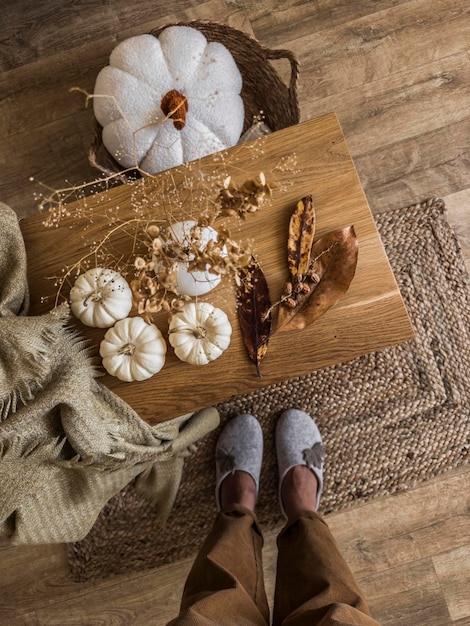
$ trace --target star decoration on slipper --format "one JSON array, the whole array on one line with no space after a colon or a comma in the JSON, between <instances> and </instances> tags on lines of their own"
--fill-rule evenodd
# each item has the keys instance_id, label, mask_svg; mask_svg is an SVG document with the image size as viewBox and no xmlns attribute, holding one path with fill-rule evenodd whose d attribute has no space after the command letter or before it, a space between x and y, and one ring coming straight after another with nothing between
<instances>
[{"instance_id":1,"label":"star decoration on slipper","mask_svg":"<svg viewBox=\"0 0 470 626\"><path fill-rule=\"evenodd\" d=\"M305 461L307 465L315 467L321 469L324 457L324 448L320 442L316 442L312 447L307 449L303 450L303 456Z\"/></svg>"}]
</instances>

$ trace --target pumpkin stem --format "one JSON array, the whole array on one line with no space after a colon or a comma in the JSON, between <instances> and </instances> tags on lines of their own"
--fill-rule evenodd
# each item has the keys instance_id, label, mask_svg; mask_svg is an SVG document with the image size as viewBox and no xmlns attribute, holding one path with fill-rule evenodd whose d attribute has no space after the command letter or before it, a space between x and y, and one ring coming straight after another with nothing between
<instances>
[{"instance_id":1,"label":"pumpkin stem","mask_svg":"<svg viewBox=\"0 0 470 626\"><path fill-rule=\"evenodd\" d=\"M206 332L207 334L206 328L205 328L201 326L198 326L193 329L193 334L196 339L202 339L206 337Z\"/></svg>"},{"instance_id":2,"label":"pumpkin stem","mask_svg":"<svg viewBox=\"0 0 470 626\"><path fill-rule=\"evenodd\" d=\"M119 351L120 356L121 355L126 355L131 356L134 354L135 348L136 348L134 344L130 343L124 345Z\"/></svg>"},{"instance_id":3,"label":"pumpkin stem","mask_svg":"<svg viewBox=\"0 0 470 626\"><path fill-rule=\"evenodd\" d=\"M99 302L103 299L103 295L101 291L96 291L91 293L84 299L83 304L85 307L88 306L89 301L95 302Z\"/></svg>"},{"instance_id":4,"label":"pumpkin stem","mask_svg":"<svg viewBox=\"0 0 470 626\"><path fill-rule=\"evenodd\" d=\"M178 130L182 130L186 124L186 116L188 109L188 102L185 96L175 89L172 89L164 95L161 101L160 106L165 116L171 118L173 121L174 127Z\"/></svg>"}]
</instances>

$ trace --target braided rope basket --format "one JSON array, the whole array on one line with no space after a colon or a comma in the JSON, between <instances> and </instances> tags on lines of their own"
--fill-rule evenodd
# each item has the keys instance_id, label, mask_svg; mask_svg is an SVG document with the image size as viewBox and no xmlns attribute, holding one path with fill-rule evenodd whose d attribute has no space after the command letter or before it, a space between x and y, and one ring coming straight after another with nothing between
<instances>
[{"instance_id":1,"label":"braided rope basket","mask_svg":"<svg viewBox=\"0 0 470 626\"><path fill-rule=\"evenodd\" d=\"M209 42L217 41L223 44L231 53L242 76L243 84L241 95L244 103L245 115L243 133L251 126L255 118L261 114L266 125L273 131L297 124L300 119L300 113L297 95L297 87L299 72L299 64L294 54L285 49L271 50L261 45L257 40L245 33L230 26L209 21L190 21L164 25L149 32L158 38L164 29L170 26L190 26L200 31ZM103 145L101 127L96 121L96 131L94 140L88 149L88 160L90 165L106 175L114 175L124 168L110 155ZM289 85L286 85L270 61L286 59L290 65L290 76ZM128 178L122 176L123 182ZM131 176L135 178L134 172Z\"/></svg>"}]
</instances>

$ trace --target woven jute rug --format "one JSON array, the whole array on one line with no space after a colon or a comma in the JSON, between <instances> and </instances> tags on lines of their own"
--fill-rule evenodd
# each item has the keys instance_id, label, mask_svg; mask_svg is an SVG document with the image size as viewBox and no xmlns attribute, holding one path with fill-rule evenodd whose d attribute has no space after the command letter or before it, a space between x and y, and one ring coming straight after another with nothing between
<instances>
[{"instance_id":1,"label":"woven jute rug","mask_svg":"<svg viewBox=\"0 0 470 626\"><path fill-rule=\"evenodd\" d=\"M469 282L457 240L446 219L444 203L439 198L377 216L377 224L416 333L413 340L349 362L280 383L250 394L233 398L218 406L223 422L242 411L257 415L264 429L265 451L257 513L263 528L272 528L282 523L277 498L277 471L273 435L278 415L286 408L299 407L314 416L323 436L326 452L325 482L320 511L327 514L376 497L404 490L468 461L470 445L470 299ZM215 515L214 484L215 469L213 456L218 430L207 437L195 454L187 459L182 482L173 511L164 530L155 524L152 507L138 495L132 483L110 501L85 539L69 546L69 561L74 580L83 581L157 566L194 555L211 526Z\"/></svg>"}]
</instances>

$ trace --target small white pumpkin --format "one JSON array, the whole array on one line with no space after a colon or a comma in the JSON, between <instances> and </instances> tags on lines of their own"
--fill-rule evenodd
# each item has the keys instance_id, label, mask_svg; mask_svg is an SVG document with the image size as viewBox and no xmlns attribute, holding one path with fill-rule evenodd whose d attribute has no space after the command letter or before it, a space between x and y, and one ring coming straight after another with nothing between
<instances>
[{"instance_id":1,"label":"small white pumpkin","mask_svg":"<svg viewBox=\"0 0 470 626\"><path fill-rule=\"evenodd\" d=\"M162 334L155 324L148 324L140 317L131 317L119 321L107 331L100 345L100 353L104 367L108 373L126 382L146 380L161 370L164 365L167 346Z\"/></svg>"},{"instance_id":2,"label":"small white pumpkin","mask_svg":"<svg viewBox=\"0 0 470 626\"><path fill-rule=\"evenodd\" d=\"M244 105L241 97L242 77L232 55L224 45L218 42L209 42L199 30L186 26L172 26L164 29L158 38L149 34L132 37L121 42L111 53L108 65L99 72L94 89L93 107L96 118L103 128L102 136L105 147L123 167L139 167L145 172L152 174L233 146L240 138L244 120Z\"/></svg>"},{"instance_id":3,"label":"small white pumpkin","mask_svg":"<svg viewBox=\"0 0 470 626\"><path fill-rule=\"evenodd\" d=\"M228 347L231 341L232 327L225 312L209 303L201 302L191 302L184 305L183 309L172 316L169 326L169 341L179 359L185 362L196 365L204 365L218 358Z\"/></svg>"},{"instance_id":4,"label":"small white pumpkin","mask_svg":"<svg viewBox=\"0 0 470 626\"><path fill-rule=\"evenodd\" d=\"M70 292L71 309L74 315L84 324L91 327L106 328L112 326L116 321L127 317L132 308L132 292L126 280L115 270L98 267L89 270L79 276Z\"/></svg>"},{"instance_id":5,"label":"small white pumpkin","mask_svg":"<svg viewBox=\"0 0 470 626\"><path fill-rule=\"evenodd\" d=\"M200 296L206 294L216 287L221 282L221 276L207 271L198 271L188 272L186 261L179 261L177 265L176 278L176 282L179 292L183 295L187 295L191 297ZM193 220L186 220L172 224L169 228L172 240L179 243L182 249L189 247L190 243L190 232L193 227L197 225L197 221ZM210 226L202 228L200 244L203 251L210 241L217 242L218 236L217 231ZM195 255L188 255L188 259L191 260ZM225 247L222 253L227 254ZM155 270L158 271L158 263Z\"/></svg>"}]
</instances>

